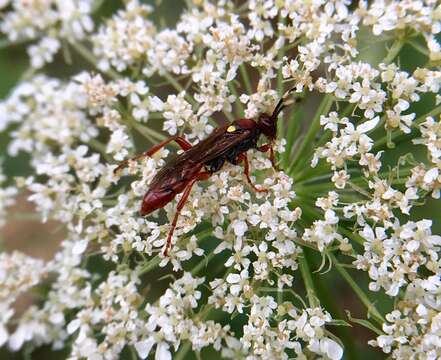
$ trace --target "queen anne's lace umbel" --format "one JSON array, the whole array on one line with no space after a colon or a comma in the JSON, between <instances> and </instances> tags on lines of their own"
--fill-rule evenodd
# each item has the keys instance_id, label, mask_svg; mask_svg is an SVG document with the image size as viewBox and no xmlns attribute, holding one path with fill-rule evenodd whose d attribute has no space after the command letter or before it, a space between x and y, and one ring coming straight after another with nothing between
<instances>
[{"instance_id":1,"label":"queen anne's lace umbel","mask_svg":"<svg viewBox=\"0 0 441 360\"><path fill-rule=\"evenodd\" d=\"M30 59L30 71L0 104L0 131L9 134L8 156L29 153L33 175L12 180L0 172L0 226L8 220L7 207L13 205L16 193L26 191L42 220L55 220L65 225L67 236L54 258L47 262L16 252L0 254L0 345L16 351L49 344L54 349L69 349L69 359L115 359L125 350L141 358L170 359L174 353L217 351L222 357L234 359L342 359L345 345L331 332L343 319L333 319L315 290L311 257L317 253L324 259L321 268L337 269L366 306L370 318L353 322L376 330L369 343L397 359L436 359L441 357L441 237L433 233L433 219L418 219L412 210L427 199L439 199L441 186L440 59L441 6L437 0L315 1L250 0L245 2L196 0L186 2L176 26L163 27L153 7L131 0L107 19L95 15L102 1L84 0L0 0L0 31L4 36L2 46L24 42ZM297 104L285 109L275 147L282 170L276 172L265 154L249 151L252 178L270 191L256 194L245 182L240 166L226 165L206 181L195 185L179 219L169 257L162 252L176 207L176 200L145 219L138 214L141 198L172 150L163 149L140 163L132 162L122 176L113 173L117 163L172 135L181 135L194 144L207 137L220 122L270 113L286 89L294 88L293 97L304 97L307 105ZM54 59L71 65L73 55L84 58L95 68L61 79L46 75ZM44 298L17 317L12 306L19 296L44 286ZM380 291L396 299L394 308L383 316L368 299ZM370 279L368 289L361 289L346 269L350 265ZM419 55L420 63L401 66L400 52L407 50ZM99 261L107 270L89 265ZM317 110L300 114L302 107Z\"/></svg>"}]
</instances>

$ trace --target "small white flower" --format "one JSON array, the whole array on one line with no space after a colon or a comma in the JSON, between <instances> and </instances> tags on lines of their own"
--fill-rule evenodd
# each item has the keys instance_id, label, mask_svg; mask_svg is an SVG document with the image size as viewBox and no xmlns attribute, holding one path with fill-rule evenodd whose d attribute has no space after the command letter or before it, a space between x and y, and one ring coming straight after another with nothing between
<instances>
[{"instance_id":1,"label":"small white flower","mask_svg":"<svg viewBox=\"0 0 441 360\"><path fill-rule=\"evenodd\" d=\"M236 220L232 223L232 227L236 236L241 237L245 234L248 228L248 226L246 222L242 220Z\"/></svg>"},{"instance_id":2,"label":"small white flower","mask_svg":"<svg viewBox=\"0 0 441 360\"><path fill-rule=\"evenodd\" d=\"M155 343L156 342L152 339L154 338L148 338L148 339L137 342L134 346L138 354L138 355L141 359L145 359L147 358L149 354L151 349Z\"/></svg>"}]
</instances>

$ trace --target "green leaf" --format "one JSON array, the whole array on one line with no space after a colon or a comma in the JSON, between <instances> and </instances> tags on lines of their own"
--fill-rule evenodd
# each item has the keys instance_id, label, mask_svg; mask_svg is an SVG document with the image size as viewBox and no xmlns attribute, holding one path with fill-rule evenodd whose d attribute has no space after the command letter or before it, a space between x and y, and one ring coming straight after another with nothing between
<instances>
[{"instance_id":1,"label":"green leaf","mask_svg":"<svg viewBox=\"0 0 441 360\"><path fill-rule=\"evenodd\" d=\"M306 257L305 252L303 257L299 257L299 266L305 287L306 288L307 296L310 308L311 307L318 307L320 306L320 302L316 294L316 292L315 288L309 267Z\"/></svg>"},{"instance_id":2,"label":"green leaf","mask_svg":"<svg viewBox=\"0 0 441 360\"><path fill-rule=\"evenodd\" d=\"M304 117L304 112L302 108L297 108L293 110L291 115L288 119L286 131L285 136L286 141L287 141L285 149L286 149L283 155L283 159L282 159L284 167L288 166L291 155L292 157L291 151L293 148L295 141L298 137L300 130L301 119Z\"/></svg>"},{"instance_id":3,"label":"green leaf","mask_svg":"<svg viewBox=\"0 0 441 360\"><path fill-rule=\"evenodd\" d=\"M314 143L314 139L317 135L320 129L320 117L327 114L331 108L334 100L333 96L327 93L323 98L313 118L310 123L311 124L302 142L297 150L295 155L290 165L288 172L291 175L295 174L304 169L305 163L309 163L310 154L309 153L313 147Z\"/></svg>"},{"instance_id":4,"label":"green leaf","mask_svg":"<svg viewBox=\"0 0 441 360\"><path fill-rule=\"evenodd\" d=\"M337 260L333 254L330 255L337 270L342 276L353 290L368 310L368 314L372 315L372 316L377 322L381 324L385 322L384 318L361 288L341 264Z\"/></svg>"}]
</instances>

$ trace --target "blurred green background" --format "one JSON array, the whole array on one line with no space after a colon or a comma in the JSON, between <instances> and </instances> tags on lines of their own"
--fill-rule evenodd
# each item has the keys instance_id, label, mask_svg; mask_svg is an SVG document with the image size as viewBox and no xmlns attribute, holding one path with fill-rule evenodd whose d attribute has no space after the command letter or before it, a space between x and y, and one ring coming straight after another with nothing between
<instances>
[{"instance_id":1,"label":"blurred green background","mask_svg":"<svg viewBox=\"0 0 441 360\"><path fill-rule=\"evenodd\" d=\"M0 246L9 251L17 249L33 256L48 258L56 251L58 243L62 238L63 232L56 223L41 224L37 221L20 217L20 212L32 212L32 208L26 201L26 193L18 197L18 204L11 209L12 215L6 227L0 230ZM350 309L353 316L357 318L365 318L366 310L350 289L334 270L324 275L314 273L314 281L322 303L334 318L347 319L343 309ZM4 99L12 89L28 71L29 67L25 45L0 48L0 98ZM353 328L337 327L330 328L345 344L345 359L381 359L386 358L385 354L367 345L367 341L373 338L373 333L355 324ZM4 171L8 178L7 182L12 184L15 176L30 175L29 158L22 154L15 158L9 158L6 154L6 149L9 139L8 133L0 133L0 150ZM155 10L151 17L159 28L173 26L185 5L185 0L179 1L143 1L154 6ZM54 62L42 70L48 75L66 79L82 69L90 69L90 65L80 57L74 55L72 65L67 65L64 61L62 55L58 54ZM361 38L359 47L361 51L360 59L374 64L383 59L386 53L387 42L379 42L371 46L372 39L369 35ZM412 219L430 218L434 220L433 233L441 233L441 223L438 215L441 211L441 202L430 199L422 206L412 209ZM61 359L66 357L66 353L51 352L49 348L43 347L31 353L24 351L17 354L13 354L4 349L0 350L0 359ZM401 52L398 60L403 69L410 71L416 67L426 65L427 59L407 44ZM382 159L394 167L399 156L413 150L415 158L424 160L424 152L408 143L386 152ZM94 16L98 23L123 6L121 1L106 1ZM391 310L393 299L378 293L369 295L383 314ZM433 97L426 96L412 109L419 115L429 112ZM319 268L321 260L317 254L306 252L312 270ZM368 280L366 274L350 271L359 284L366 290ZM218 358L219 354L204 350L202 358ZM304 109L305 113L313 111L314 104L310 103L311 109ZM239 318L232 322L232 327L237 326ZM299 274L296 280L302 288ZM129 358L130 354L124 351L124 357ZM146 282L155 280L147 277ZM215 257L219 262L222 257ZM196 358L190 354L189 359ZM26 302L20 305L25 308Z\"/></svg>"}]
</instances>

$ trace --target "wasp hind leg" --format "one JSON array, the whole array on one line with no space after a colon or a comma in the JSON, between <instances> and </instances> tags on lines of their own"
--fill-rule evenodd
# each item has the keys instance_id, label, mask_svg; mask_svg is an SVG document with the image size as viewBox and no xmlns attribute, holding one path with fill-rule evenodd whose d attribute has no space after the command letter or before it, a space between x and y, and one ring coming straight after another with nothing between
<instances>
[{"instance_id":1,"label":"wasp hind leg","mask_svg":"<svg viewBox=\"0 0 441 360\"><path fill-rule=\"evenodd\" d=\"M136 161L146 157L150 157L160 150L162 148L172 141L176 141L181 148L185 151L189 150L193 145L182 137L178 136L174 136L168 139L167 139L156 145L147 151L143 153L139 154L132 158L122 161L114 171L115 174L127 166L132 161Z\"/></svg>"},{"instance_id":2,"label":"wasp hind leg","mask_svg":"<svg viewBox=\"0 0 441 360\"><path fill-rule=\"evenodd\" d=\"M190 180L185 188L182 196L178 203L175 215L173 220L171 226L167 239L166 246L163 253L165 257L167 255L172 243L172 237L177 224L178 219L181 211L185 204L191 192L192 187L194 183L200 180L205 180L210 177L212 173L208 171L206 171L197 174L192 180Z\"/></svg>"}]
</instances>

